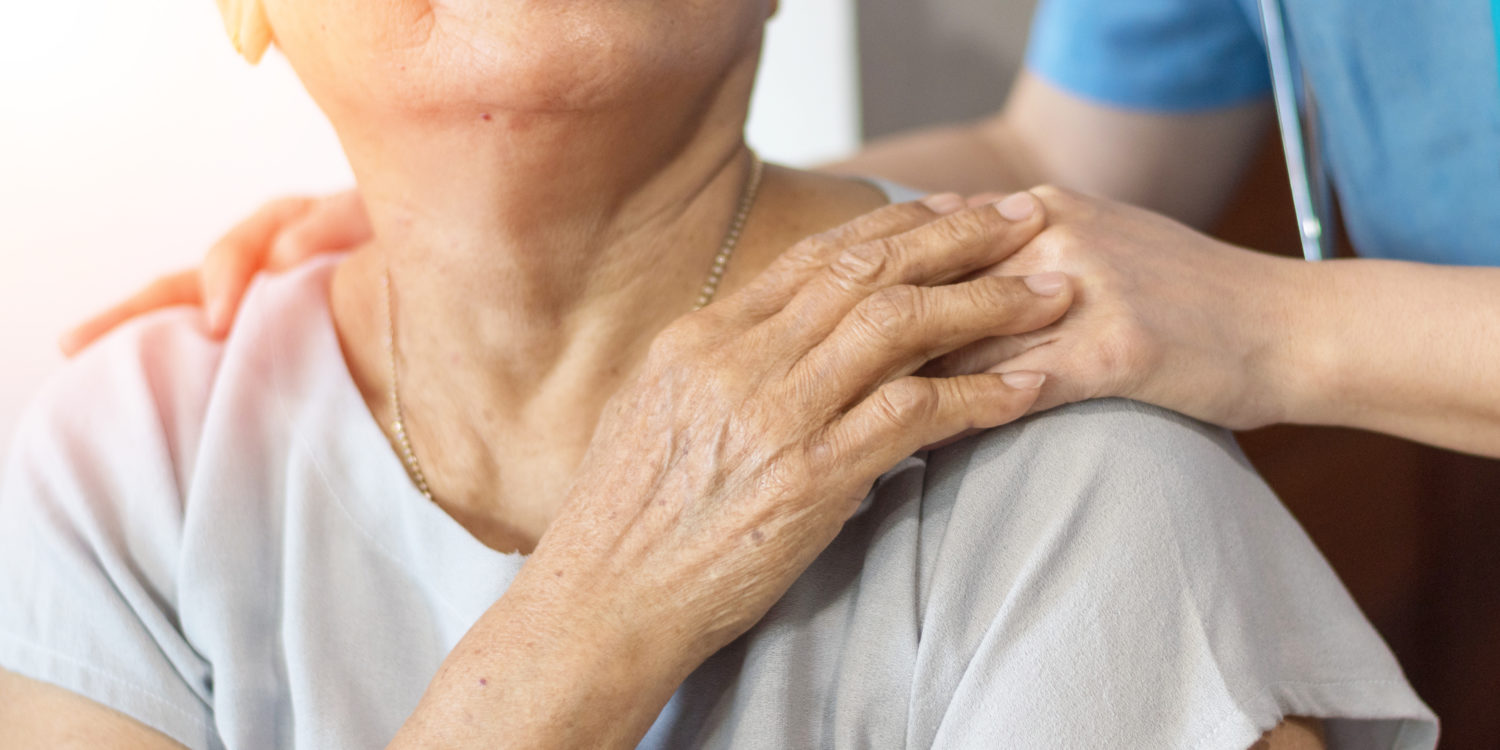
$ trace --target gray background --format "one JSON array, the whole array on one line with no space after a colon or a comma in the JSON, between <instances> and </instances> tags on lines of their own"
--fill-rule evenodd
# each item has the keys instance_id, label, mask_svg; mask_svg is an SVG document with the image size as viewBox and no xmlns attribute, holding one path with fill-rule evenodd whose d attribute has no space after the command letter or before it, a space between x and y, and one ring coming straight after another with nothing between
<instances>
[{"instance_id":1,"label":"gray background","mask_svg":"<svg viewBox=\"0 0 1500 750\"><path fill-rule=\"evenodd\" d=\"M869 139L920 125L969 119L998 110L1022 61L1035 0L859 0L857 7L864 136Z\"/></svg>"}]
</instances>

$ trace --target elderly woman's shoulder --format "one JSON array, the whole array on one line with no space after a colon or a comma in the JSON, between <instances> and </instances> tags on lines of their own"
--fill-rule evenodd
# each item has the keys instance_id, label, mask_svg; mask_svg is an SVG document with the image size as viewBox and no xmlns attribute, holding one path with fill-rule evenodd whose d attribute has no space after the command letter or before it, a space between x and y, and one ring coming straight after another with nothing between
<instances>
[{"instance_id":1,"label":"elderly woman's shoulder","mask_svg":"<svg viewBox=\"0 0 1500 750\"><path fill-rule=\"evenodd\" d=\"M12 463L22 467L88 463L102 478L115 463L121 476L137 474L159 450L173 465L188 462L201 437L205 418L215 395L229 386L243 391L249 381L267 382L276 350L307 336L307 317L326 307L326 268L309 268L259 280L247 295L234 331L225 342L210 337L199 309L182 307L159 311L128 322L89 347L57 372L34 398L16 427Z\"/></svg>"},{"instance_id":2,"label":"elderly woman's shoulder","mask_svg":"<svg viewBox=\"0 0 1500 750\"><path fill-rule=\"evenodd\" d=\"M1411 721L1412 747L1431 737L1431 717L1401 677L1399 668L1299 526L1250 466L1228 433L1162 409L1123 400L1102 400L1065 407L969 438L908 462L883 481L870 517L890 521L866 536L875 542L866 567L903 557L890 540L909 530L915 575L904 579L886 566L854 588L861 594L884 585L877 607L915 606L913 680L921 693L904 731L924 746L1247 747L1286 715L1369 716ZM881 621L904 621L886 610ZM909 600L895 595L914 584ZM907 510L883 509L882 500Z\"/></svg>"},{"instance_id":3,"label":"elderly woman's shoulder","mask_svg":"<svg viewBox=\"0 0 1500 750\"><path fill-rule=\"evenodd\" d=\"M992 491L1022 502L1045 495L1054 507L1064 498L1080 503L1105 498L1117 503L1129 498L1160 499L1172 497L1270 494L1228 431L1158 407L1121 399L1103 399L1065 406L959 442L929 454L929 487Z\"/></svg>"},{"instance_id":4,"label":"elderly woman's shoulder","mask_svg":"<svg viewBox=\"0 0 1500 750\"><path fill-rule=\"evenodd\" d=\"M1056 563L1064 557L1088 562L1089 567L1114 565L1169 570L1177 566L1185 548L1198 540L1260 538L1270 543L1301 532L1238 448L1229 432L1157 407L1116 398L1071 405L1025 419L931 452L926 460L921 497L923 524L929 551L961 566L989 567L1030 554Z\"/></svg>"}]
</instances>

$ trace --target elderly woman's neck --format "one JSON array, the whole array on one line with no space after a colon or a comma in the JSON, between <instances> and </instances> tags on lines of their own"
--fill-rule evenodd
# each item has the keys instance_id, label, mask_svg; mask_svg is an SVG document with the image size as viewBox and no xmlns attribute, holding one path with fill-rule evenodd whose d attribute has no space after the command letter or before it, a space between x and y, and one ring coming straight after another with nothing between
<instances>
[{"instance_id":1,"label":"elderly woman's neck","mask_svg":"<svg viewBox=\"0 0 1500 750\"><path fill-rule=\"evenodd\" d=\"M497 102L465 104L445 99L430 109L415 107L383 116L356 107L345 113L338 98L327 105L358 176L376 232L376 252L387 258L398 299L398 325L425 340L442 340L498 379L524 390L570 356L592 348L598 358L619 358L670 320L690 310L727 227L751 163L742 136L757 57L748 53L714 79L663 83L635 82L640 95L585 98L552 106L549 99L496 92ZM400 306L401 297L421 303ZM421 342L407 344L416 355Z\"/></svg>"},{"instance_id":2,"label":"elderly woman's neck","mask_svg":"<svg viewBox=\"0 0 1500 750\"><path fill-rule=\"evenodd\" d=\"M523 547L546 527L606 400L632 374L656 332L692 309L738 205L752 163L735 127L692 138L678 151L659 150L654 169L644 154L653 144L625 137L613 165L589 163L606 157L579 144L581 156L520 154L512 168L527 180L487 177L473 164L454 164L448 177L418 176L406 192L386 191L362 174L379 240L343 265L334 281L334 311L349 364L375 416L387 425L394 419L381 283L388 264L392 274L403 416L430 482L448 510L497 548ZM869 210L884 200L878 191L860 183L770 168L724 282L729 294L794 241ZM506 526L492 537L482 530L488 522ZM503 508L483 510L504 497Z\"/></svg>"},{"instance_id":3,"label":"elderly woman's neck","mask_svg":"<svg viewBox=\"0 0 1500 750\"><path fill-rule=\"evenodd\" d=\"M435 162L432 172L405 175L401 194L370 190L369 209L398 294L421 303L397 312L404 325L464 342L475 355L485 352L545 369L577 333L630 337L633 327L643 332L689 309L720 245L748 173L750 157L737 134L695 141L679 152L663 152L612 135L605 144L570 143L551 148L471 150L456 163Z\"/></svg>"}]
</instances>

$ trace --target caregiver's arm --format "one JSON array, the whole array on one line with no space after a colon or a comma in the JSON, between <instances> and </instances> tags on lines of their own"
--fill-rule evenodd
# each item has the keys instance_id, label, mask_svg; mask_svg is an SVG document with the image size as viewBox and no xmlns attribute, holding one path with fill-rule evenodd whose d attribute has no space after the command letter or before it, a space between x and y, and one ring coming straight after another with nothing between
<instances>
[{"instance_id":1,"label":"caregiver's arm","mask_svg":"<svg viewBox=\"0 0 1500 750\"><path fill-rule=\"evenodd\" d=\"M1256 152L1273 112L1267 101L1200 113L1158 113L1126 110L1096 103L1064 90L1031 73L1021 73L1001 113L970 123L932 127L874 142L852 158L828 169L855 175L876 175L916 188L965 192L1012 191L1048 183L1149 208L1203 228L1216 218Z\"/></svg>"},{"instance_id":2,"label":"caregiver's arm","mask_svg":"<svg viewBox=\"0 0 1500 750\"><path fill-rule=\"evenodd\" d=\"M70 358L127 320L170 306L192 305L204 308L207 331L217 339L227 335L244 295L257 272L286 270L321 254L348 251L369 240L372 233L361 196L353 190L319 198L286 198L271 201L230 230L206 254L201 268L185 270L161 277L128 298L100 312L61 336L58 347Z\"/></svg>"},{"instance_id":3,"label":"caregiver's arm","mask_svg":"<svg viewBox=\"0 0 1500 750\"><path fill-rule=\"evenodd\" d=\"M1291 360L1282 365L1297 386L1287 393L1286 419L1298 423L1336 425L1369 429L1461 451L1500 458L1500 269L1455 267L1375 260L1355 260L1313 264L1285 261L1296 294L1286 315L1292 330Z\"/></svg>"}]
</instances>

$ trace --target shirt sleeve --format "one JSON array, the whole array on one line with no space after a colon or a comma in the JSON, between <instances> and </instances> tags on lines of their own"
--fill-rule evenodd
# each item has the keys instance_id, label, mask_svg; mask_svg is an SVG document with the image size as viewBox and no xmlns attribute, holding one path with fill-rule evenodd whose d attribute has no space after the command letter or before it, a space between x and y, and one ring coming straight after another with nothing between
<instances>
[{"instance_id":1,"label":"shirt sleeve","mask_svg":"<svg viewBox=\"0 0 1500 750\"><path fill-rule=\"evenodd\" d=\"M1332 748L1430 748L1436 743L1436 719L1411 689L1394 658L1300 528L1249 466L1227 434L1162 410L1122 401L1100 401L1048 413L1020 427L934 454L926 500L947 514L919 576L923 634L918 657L916 715L933 747L1073 747L1246 748L1288 715L1323 718Z\"/></svg>"},{"instance_id":2,"label":"shirt sleeve","mask_svg":"<svg viewBox=\"0 0 1500 750\"><path fill-rule=\"evenodd\" d=\"M1189 112L1223 108L1266 96L1270 88L1269 69L1253 4L1242 5L1239 0L1043 0L1037 10L1029 43L1027 62L1028 70L1076 95L1122 108L1167 112Z\"/></svg>"},{"instance_id":3,"label":"shirt sleeve","mask_svg":"<svg viewBox=\"0 0 1500 750\"><path fill-rule=\"evenodd\" d=\"M147 323L111 337L69 366L43 393L20 423L0 489L0 667L71 691L131 717L195 749L221 747L213 729L209 666L181 633L177 610L177 578L183 514L179 453L195 422L193 405L204 393L171 373L211 370L212 348L186 347L166 327Z\"/></svg>"}]
</instances>

